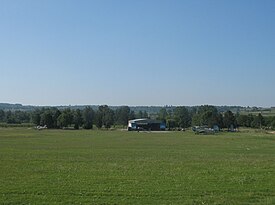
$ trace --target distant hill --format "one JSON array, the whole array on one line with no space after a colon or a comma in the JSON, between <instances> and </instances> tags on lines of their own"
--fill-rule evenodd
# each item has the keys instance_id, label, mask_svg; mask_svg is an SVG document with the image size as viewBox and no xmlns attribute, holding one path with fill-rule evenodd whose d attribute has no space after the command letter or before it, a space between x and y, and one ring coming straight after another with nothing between
<instances>
[{"instance_id":1,"label":"distant hill","mask_svg":"<svg viewBox=\"0 0 275 205\"><path fill-rule=\"evenodd\" d=\"M25 106L21 104L14 104L4 103L0 103L0 109L5 110L9 110L14 111L19 110L26 111L30 111L36 108L34 107L36 106Z\"/></svg>"},{"instance_id":2,"label":"distant hill","mask_svg":"<svg viewBox=\"0 0 275 205\"><path fill-rule=\"evenodd\" d=\"M74 109L83 109L87 106L91 106L94 110L98 109L99 105L84 105L62 106L38 106L26 105L18 104L0 103L0 109L3 110L7 111L8 110L15 111L19 110L24 111L32 111L38 108L49 107L57 107L57 108L62 110L67 108ZM232 106L216 106L219 112L224 112L229 110L235 113L258 113L263 112L263 113L271 111L271 110L274 111L274 109L270 108L252 107ZM145 111L150 114L154 114L158 113L161 108L165 108L169 111L170 109L171 111L177 106L129 106L132 111L137 112L141 111L143 112ZM185 106L189 109L195 109L199 107L200 106ZM120 106L108 106L112 109L116 109Z\"/></svg>"}]
</instances>

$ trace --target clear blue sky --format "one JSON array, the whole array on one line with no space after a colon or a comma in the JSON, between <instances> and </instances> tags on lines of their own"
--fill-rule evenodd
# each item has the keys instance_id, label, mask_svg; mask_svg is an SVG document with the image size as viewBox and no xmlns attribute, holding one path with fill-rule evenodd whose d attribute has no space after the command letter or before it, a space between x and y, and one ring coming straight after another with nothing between
<instances>
[{"instance_id":1,"label":"clear blue sky","mask_svg":"<svg viewBox=\"0 0 275 205\"><path fill-rule=\"evenodd\" d=\"M257 106L275 106L275 0L191 0L187 1L181 0L154 1L146 0L86 0L48 0L44 1L30 0L0 0L0 102L19 103L37 105L99 104L118 105L199 105L203 104Z\"/></svg>"}]
</instances>

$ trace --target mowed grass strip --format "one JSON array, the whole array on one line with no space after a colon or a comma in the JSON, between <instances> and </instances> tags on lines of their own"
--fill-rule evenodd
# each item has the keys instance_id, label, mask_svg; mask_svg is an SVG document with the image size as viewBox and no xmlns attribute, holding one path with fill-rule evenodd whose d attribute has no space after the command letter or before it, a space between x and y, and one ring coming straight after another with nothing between
<instances>
[{"instance_id":1,"label":"mowed grass strip","mask_svg":"<svg viewBox=\"0 0 275 205\"><path fill-rule=\"evenodd\" d=\"M119 131L78 131L46 130L40 131L20 128L22 129L0 129L0 204L7 204L275 204L275 135L251 132L247 133L222 133L215 135L201 136L188 132L143 133Z\"/></svg>"}]
</instances>

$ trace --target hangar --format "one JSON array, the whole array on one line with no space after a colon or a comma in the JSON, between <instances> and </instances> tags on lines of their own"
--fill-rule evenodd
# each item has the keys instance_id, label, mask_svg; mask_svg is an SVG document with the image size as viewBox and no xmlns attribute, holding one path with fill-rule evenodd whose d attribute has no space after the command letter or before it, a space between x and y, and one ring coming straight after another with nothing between
<instances>
[{"instance_id":1,"label":"hangar","mask_svg":"<svg viewBox=\"0 0 275 205\"><path fill-rule=\"evenodd\" d=\"M128 131L137 131L141 130L156 131L164 131L166 128L166 126L164 122L158 120L154 120L145 118L146 119L136 119L128 121Z\"/></svg>"}]
</instances>

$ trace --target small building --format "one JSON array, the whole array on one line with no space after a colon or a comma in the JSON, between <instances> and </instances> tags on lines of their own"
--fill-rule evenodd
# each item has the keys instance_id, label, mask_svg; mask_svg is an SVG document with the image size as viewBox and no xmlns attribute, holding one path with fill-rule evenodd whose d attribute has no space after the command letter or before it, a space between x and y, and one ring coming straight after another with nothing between
<instances>
[{"instance_id":1,"label":"small building","mask_svg":"<svg viewBox=\"0 0 275 205\"><path fill-rule=\"evenodd\" d=\"M164 122L158 120L154 120L145 118L146 119L139 119L129 120L128 125L128 131L138 131L142 130L155 131L162 131L166 129L166 126Z\"/></svg>"}]
</instances>

